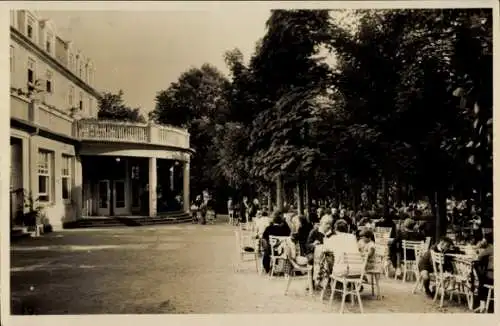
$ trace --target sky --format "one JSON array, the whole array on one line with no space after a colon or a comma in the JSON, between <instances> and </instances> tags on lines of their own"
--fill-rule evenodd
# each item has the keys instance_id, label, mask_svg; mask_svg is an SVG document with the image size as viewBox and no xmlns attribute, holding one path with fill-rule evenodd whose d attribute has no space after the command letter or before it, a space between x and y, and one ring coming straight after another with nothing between
<instances>
[{"instance_id":1,"label":"sky","mask_svg":"<svg viewBox=\"0 0 500 326\"><path fill-rule=\"evenodd\" d=\"M211 63L227 75L228 71L223 58L225 51L237 48L241 50L247 60L253 53L257 40L265 34L265 23L270 14L267 8L249 8L245 12L211 11L158 11L154 12L138 11L36 11L40 17L51 19L55 24L59 36L66 40L72 40L75 48L80 49L85 56L93 60L95 69L95 87L100 91L109 91L114 93L121 89L124 91L124 100L130 107L140 107L144 113L154 109L154 100L157 92L168 88L171 83L177 80L181 73L192 67L199 67L204 63Z\"/></svg>"}]
</instances>

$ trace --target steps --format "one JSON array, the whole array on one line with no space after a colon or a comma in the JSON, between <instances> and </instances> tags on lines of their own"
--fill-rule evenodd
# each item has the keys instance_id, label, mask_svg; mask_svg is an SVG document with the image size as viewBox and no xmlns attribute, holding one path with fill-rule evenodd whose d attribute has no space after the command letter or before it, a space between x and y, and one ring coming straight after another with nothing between
<instances>
[{"instance_id":1,"label":"steps","mask_svg":"<svg viewBox=\"0 0 500 326\"><path fill-rule=\"evenodd\" d=\"M100 227L107 227L128 226L132 227L137 226L142 226L161 225L170 224L191 223L191 216L185 212L180 211L178 212L174 212L164 213L158 216L154 217L141 216L135 217L118 217L120 216L113 217L91 218L84 218L74 221L68 222L63 225L63 228L68 229Z\"/></svg>"},{"instance_id":2,"label":"steps","mask_svg":"<svg viewBox=\"0 0 500 326\"><path fill-rule=\"evenodd\" d=\"M27 227L14 227L11 229L10 236L11 241L15 241L15 240L27 238L31 237L31 232L29 232L27 231Z\"/></svg>"}]
</instances>

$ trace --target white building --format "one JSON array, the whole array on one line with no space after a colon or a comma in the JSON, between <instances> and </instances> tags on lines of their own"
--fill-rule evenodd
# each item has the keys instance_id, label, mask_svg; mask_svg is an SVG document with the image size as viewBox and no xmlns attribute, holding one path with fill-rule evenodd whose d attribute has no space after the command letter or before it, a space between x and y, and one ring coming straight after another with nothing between
<instances>
[{"instance_id":1,"label":"white building","mask_svg":"<svg viewBox=\"0 0 500 326\"><path fill-rule=\"evenodd\" d=\"M100 94L94 87L95 69L91 60L78 50L72 42L59 37L54 23L30 11L11 11L10 37L11 107L11 203L12 217L27 210L23 203L30 193L40 206L54 229L62 228L65 223L92 216L154 216L167 211L189 211L189 164L191 152L189 145L189 134L185 129L150 124L124 123L97 120L97 107ZM172 202L164 201L182 194L183 206L177 206Z\"/></svg>"}]
</instances>

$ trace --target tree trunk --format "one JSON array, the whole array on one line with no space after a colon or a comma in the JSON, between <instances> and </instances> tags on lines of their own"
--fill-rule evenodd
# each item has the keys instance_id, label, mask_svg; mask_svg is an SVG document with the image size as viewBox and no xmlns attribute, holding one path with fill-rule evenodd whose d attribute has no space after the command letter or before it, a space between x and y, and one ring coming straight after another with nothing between
<instances>
[{"instance_id":1,"label":"tree trunk","mask_svg":"<svg viewBox=\"0 0 500 326\"><path fill-rule=\"evenodd\" d=\"M267 200L268 214L272 213L273 209L272 204L272 185L273 184L269 185L269 190L267 196Z\"/></svg>"},{"instance_id":2,"label":"tree trunk","mask_svg":"<svg viewBox=\"0 0 500 326\"><path fill-rule=\"evenodd\" d=\"M299 215L302 215L304 211L304 193L303 184L301 178L299 178L296 185L297 189L297 211Z\"/></svg>"},{"instance_id":3,"label":"tree trunk","mask_svg":"<svg viewBox=\"0 0 500 326\"><path fill-rule=\"evenodd\" d=\"M278 176L276 179L276 208L279 210L283 210L283 186L282 177L283 176L279 175Z\"/></svg>"},{"instance_id":4,"label":"tree trunk","mask_svg":"<svg viewBox=\"0 0 500 326\"><path fill-rule=\"evenodd\" d=\"M436 240L440 238L441 236L446 235L447 228L446 205L446 192L442 190L437 190L435 191L435 195L436 227Z\"/></svg>"},{"instance_id":5,"label":"tree trunk","mask_svg":"<svg viewBox=\"0 0 500 326\"><path fill-rule=\"evenodd\" d=\"M312 207L311 200L312 200L311 197L309 185L309 179L304 182L305 198L305 209L308 216L311 209L311 205Z\"/></svg>"},{"instance_id":6,"label":"tree trunk","mask_svg":"<svg viewBox=\"0 0 500 326\"><path fill-rule=\"evenodd\" d=\"M389 187L387 178L384 175L382 179L383 195L383 214L384 216L388 216L389 214L389 204L388 200L389 194Z\"/></svg>"}]
</instances>

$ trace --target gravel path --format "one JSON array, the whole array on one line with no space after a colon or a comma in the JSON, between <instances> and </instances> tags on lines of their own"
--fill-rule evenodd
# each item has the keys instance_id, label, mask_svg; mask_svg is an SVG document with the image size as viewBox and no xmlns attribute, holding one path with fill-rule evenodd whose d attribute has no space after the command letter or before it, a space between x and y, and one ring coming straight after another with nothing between
<instances>
[{"instance_id":1,"label":"gravel path","mask_svg":"<svg viewBox=\"0 0 500 326\"><path fill-rule=\"evenodd\" d=\"M255 263L246 263L238 274L233 271L235 244L233 228L227 225L180 225L170 226L76 230L56 233L37 239L26 239L11 246L11 270L12 314L19 314L24 309L33 309L36 314L67 314L212 313L259 313L332 312L328 304L306 295L304 278L293 282L288 296L284 296L285 280L279 276L271 280L255 273ZM363 301L365 312L423 313L428 312L466 312L465 307L449 303L442 311L422 294L411 295L411 284L382 279L381 284L383 300L376 300L366 296ZM340 304L336 300L333 309L337 310ZM353 312L359 311L355 308L348 308Z\"/></svg>"}]
</instances>

